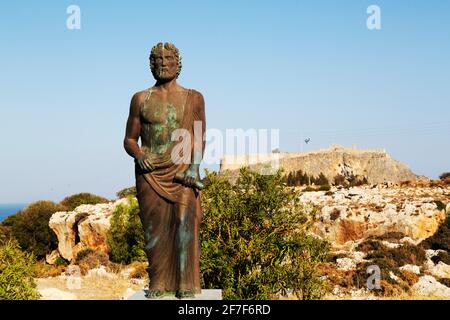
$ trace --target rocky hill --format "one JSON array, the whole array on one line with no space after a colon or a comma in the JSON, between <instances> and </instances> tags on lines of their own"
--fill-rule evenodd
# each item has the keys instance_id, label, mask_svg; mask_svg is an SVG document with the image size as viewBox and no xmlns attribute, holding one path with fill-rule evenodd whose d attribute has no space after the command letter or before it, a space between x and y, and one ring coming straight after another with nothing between
<instances>
[{"instance_id":1,"label":"rocky hill","mask_svg":"<svg viewBox=\"0 0 450 320\"><path fill-rule=\"evenodd\" d=\"M396 160L392 159L384 150L360 150L334 145L328 149L299 153L282 153L266 155L224 156L221 162L220 171L222 173L227 172L233 178L237 177L239 168L244 166L248 166L252 169L261 173L269 168L278 156L279 165L287 173L301 170L309 175L318 177L322 172L329 181L333 181L337 175L342 175L345 177L355 177L366 178L368 182L373 184L387 182L394 182L408 180L415 180L420 178L415 174L405 165Z\"/></svg>"}]
</instances>

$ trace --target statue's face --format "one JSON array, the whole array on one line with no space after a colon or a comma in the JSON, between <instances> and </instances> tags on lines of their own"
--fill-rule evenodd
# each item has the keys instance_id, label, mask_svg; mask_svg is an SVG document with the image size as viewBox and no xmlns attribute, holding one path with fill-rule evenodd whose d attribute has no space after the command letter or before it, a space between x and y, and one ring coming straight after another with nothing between
<instances>
[{"instance_id":1,"label":"statue's face","mask_svg":"<svg viewBox=\"0 0 450 320\"><path fill-rule=\"evenodd\" d=\"M156 80L169 81L177 77L178 66L178 62L176 57L174 53L170 50L166 49L162 47L157 49L154 55L154 67L153 74Z\"/></svg>"}]
</instances>

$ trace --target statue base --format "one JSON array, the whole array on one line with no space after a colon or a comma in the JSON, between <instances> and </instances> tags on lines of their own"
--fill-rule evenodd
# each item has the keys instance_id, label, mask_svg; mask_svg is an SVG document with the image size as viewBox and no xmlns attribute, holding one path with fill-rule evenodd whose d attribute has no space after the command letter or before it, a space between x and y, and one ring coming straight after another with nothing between
<instances>
[{"instance_id":1,"label":"statue base","mask_svg":"<svg viewBox=\"0 0 450 320\"><path fill-rule=\"evenodd\" d=\"M195 294L195 297L191 298L185 298L181 299L177 298L174 294L168 294L158 298L147 298L145 295L146 291L147 290L143 289L137 292L128 298L128 300L222 300L222 290L220 289L202 289L201 293L199 294Z\"/></svg>"}]
</instances>

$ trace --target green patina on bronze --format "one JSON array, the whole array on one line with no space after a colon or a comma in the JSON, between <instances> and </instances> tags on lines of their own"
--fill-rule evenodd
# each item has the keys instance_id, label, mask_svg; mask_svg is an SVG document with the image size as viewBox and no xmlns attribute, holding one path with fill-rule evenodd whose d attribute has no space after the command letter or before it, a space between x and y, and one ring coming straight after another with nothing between
<instances>
[{"instance_id":1,"label":"green patina on bronze","mask_svg":"<svg viewBox=\"0 0 450 320\"><path fill-rule=\"evenodd\" d=\"M183 106L176 107L171 102L165 106L159 103L158 103L152 108L144 107L145 118L160 120L154 122L144 123L141 128L143 137L151 137L151 139L143 139L143 148L148 155L155 154L161 155L167 151L173 142L171 138L174 130L180 128L181 120L177 113L177 109L182 114L184 110ZM149 109L154 111L151 114Z\"/></svg>"}]
</instances>

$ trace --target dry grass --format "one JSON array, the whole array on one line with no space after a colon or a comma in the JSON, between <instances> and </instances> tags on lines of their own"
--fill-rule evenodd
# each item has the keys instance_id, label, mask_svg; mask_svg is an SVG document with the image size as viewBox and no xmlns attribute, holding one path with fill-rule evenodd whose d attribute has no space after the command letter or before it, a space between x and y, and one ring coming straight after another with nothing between
<instances>
[{"instance_id":1,"label":"dry grass","mask_svg":"<svg viewBox=\"0 0 450 320\"><path fill-rule=\"evenodd\" d=\"M55 277L60 275L65 272L65 271L67 267L65 266L50 265L48 264L44 261L40 261L35 264L36 275L38 278Z\"/></svg>"},{"instance_id":2,"label":"dry grass","mask_svg":"<svg viewBox=\"0 0 450 320\"><path fill-rule=\"evenodd\" d=\"M147 267L148 267L148 263L146 262L134 262L128 267L132 268L132 271L130 273L130 278L139 279L144 279L148 278Z\"/></svg>"}]
</instances>

